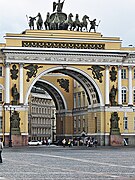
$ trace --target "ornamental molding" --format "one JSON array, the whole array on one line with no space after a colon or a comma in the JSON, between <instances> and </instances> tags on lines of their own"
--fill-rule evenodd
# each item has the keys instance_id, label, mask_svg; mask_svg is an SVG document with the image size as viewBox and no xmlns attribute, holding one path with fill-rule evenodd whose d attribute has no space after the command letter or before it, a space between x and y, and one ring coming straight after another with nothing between
<instances>
[{"instance_id":1,"label":"ornamental molding","mask_svg":"<svg viewBox=\"0 0 135 180\"><path fill-rule=\"evenodd\" d=\"M68 42L69 43L65 42L44 42L28 41L22 41L22 47L32 47L36 48L34 47L39 48L60 48L75 49L100 49L104 50L105 48L105 44L101 43L76 43L70 42L72 43Z\"/></svg>"},{"instance_id":2,"label":"ornamental molding","mask_svg":"<svg viewBox=\"0 0 135 180\"><path fill-rule=\"evenodd\" d=\"M51 52L39 51L6 51L5 54L5 63L9 62L10 63L24 63L22 64L29 63L33 63L52 64L56 63L63 64L93 64L110 65L114 64L112 65L133 65L135 62L135 56L129 57L126 60L126 54L117 54L112 52L108 53L102 51L102 52L85 52L87 53L79 51L77 52L69 51L64 52L56 51L58 52L49 51Z\"/></svg>"}]
</instances>

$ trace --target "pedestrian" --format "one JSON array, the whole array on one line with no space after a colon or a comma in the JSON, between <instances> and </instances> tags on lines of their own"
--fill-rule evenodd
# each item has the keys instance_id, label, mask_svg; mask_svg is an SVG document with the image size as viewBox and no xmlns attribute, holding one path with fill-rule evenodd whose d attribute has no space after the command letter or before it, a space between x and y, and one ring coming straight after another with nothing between
<instances>
[{"instance_id":1,"label":"pedestrian","mask_svg":"<svg viewBox=\"0 0 135 180\"><path fill-rule=\"evenodd\" d=\"M49 137L48 142L49 147L51 143L51 139Z\"/></svg>"},{"instance_id":2,"label":"pedestrian","mask_svg":"<svg viewBox=\"0 0 135 180\"><path fill-rule=\"evenodd\" d=\"M66 139L64 138L62 142L63 146L64 148L66 144Z\"/></svg>"},{"instance_id":3,"label":"pedestrian","mask_svg":"<svg viewBox=\"0 0 135 180\"><path fill-rule=\"evenodd\" d=\"M70 147L72 146L71 141L71 139L69 139L68 144L69 148Z\"/></svg>"},{"instance_id":4,"label":"pedestrian","mask_svg":"<svg viewBox=\"0 0 135 180\"><path fill-rule=\"evenodd\" d=\"M1 154L3 149L3 143L1 139L0 140L0 163L2 163L2 158Z\"/></svg>"}]
</instances>

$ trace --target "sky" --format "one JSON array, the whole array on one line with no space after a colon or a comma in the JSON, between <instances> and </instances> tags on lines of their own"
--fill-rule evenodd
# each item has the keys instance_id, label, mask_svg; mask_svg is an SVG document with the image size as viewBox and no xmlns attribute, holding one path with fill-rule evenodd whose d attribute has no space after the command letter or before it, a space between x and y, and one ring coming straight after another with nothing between
<instances>
[{"instance_id":1,"label":"sky","mask_svg":"<svg viewBox=\"0 0 135 180\"><path fill-rule=\"evenodd\" d=\"M63 8L63 12L67 14L71 13L74 15L79 14L80 22L84 15L88 15L91 20L96 19L97 25L100 20L100 23L98 27L97 32L101 33L105 37L119 37L122 41L122 46L127 47L130 45L135 46L135 0L65 0ZM26 15L34 17L40 12L44 21L45 21L47 12L53 13L53 1L58 2L58 0L0 0L0 43L5 42L4 37L7 33L22 33L24 30L29 29L28 23Z\"/></svg>"}]
</instances>

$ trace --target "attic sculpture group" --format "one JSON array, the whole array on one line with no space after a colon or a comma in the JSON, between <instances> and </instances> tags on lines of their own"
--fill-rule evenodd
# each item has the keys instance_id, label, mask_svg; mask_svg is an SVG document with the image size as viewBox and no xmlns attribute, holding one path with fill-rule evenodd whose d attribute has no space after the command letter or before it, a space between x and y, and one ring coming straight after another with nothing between
<instances>
[{"instance_id":1,"label":"attic sculpture group","mask_svg":"<svg viewBox=\"0 0 135 180\"><path fill-rule=\"evenodd\" d=\"M79 31L89 31L94 30L95 33L96 31L96 27L100 26L96 24L96 19L95 19L91 21L89 18L89 16L85 15L83 16L82 21L79 20L79 16L77 13L75 16L75 20L73 20L73 14L71 13L68 15L62 12L63 7L64 3L65 0L62 2L59 1L61 0L58 0L58 3L54 2L53 5L53 13L51 14L48 12L46 16L46 20L44 22L41 15L39 12L37 16L33 17L30 16L29 19L29 26L31 30L33 30L35 29L34 25L36 20L37 30L43 30L41 29L50 30L64 30ZM90 29L88 30L88 22L90 25ZM99 22L100 24L100 21Z\"/></svg>"}]
</instances>

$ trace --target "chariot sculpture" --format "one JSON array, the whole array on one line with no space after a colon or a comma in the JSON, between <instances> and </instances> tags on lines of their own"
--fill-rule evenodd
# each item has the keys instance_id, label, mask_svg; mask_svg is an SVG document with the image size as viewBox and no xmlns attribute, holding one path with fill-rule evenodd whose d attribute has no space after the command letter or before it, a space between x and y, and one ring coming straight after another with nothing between
<instances>
[{"instance_id":1,"label":"chariot sculpture","mask_svg":"<svg viewBox=\"0 0 135 180\"><path fill-rule=\"evenodd\" d=\"M90 32L93 30L96 34L96 31L99 25L100 21L99 22L97 26L96 21L96 19L92 20L89 19L89 16L85 15L83 16L81 22L80 19L79 14L76 14L75 16L71 13L68 15L62 11L65 0L61 2L62 1L58 0L58 4L57 2L53 2L53 13L51 14L48 12L47 11L46 19L43 23L43 20L41 15L39 12L37 16L33 17L30 16L29 19L29 26L31 30L33 30L35 29L34 25L36 20L37 30L43 30L41 29L50 30L62 30L79 31L85 31ZM90 29L88 31L88 24L90 25ZM74 21L73 19L74 17ZM43 25L44 23L44 27Z\"/></svg>"}]
</instances>

